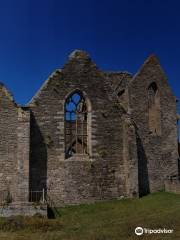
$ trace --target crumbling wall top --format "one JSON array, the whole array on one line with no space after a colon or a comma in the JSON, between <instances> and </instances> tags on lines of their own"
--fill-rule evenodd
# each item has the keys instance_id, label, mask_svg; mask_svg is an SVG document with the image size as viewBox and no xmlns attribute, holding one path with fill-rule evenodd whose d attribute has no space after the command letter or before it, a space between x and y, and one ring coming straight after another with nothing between
<instances>
[{"instance_id":1,"label":"crumbling wall top","mask_svg":"<svg viewBox=\"0 0 180 240\"><path fill-rule=\"evenodd\" d=\"M82 50L74 50L69 56L69 60L78 59L85 59L90 60L90 57L88 53Z\"/></svg>"}]
</instances>

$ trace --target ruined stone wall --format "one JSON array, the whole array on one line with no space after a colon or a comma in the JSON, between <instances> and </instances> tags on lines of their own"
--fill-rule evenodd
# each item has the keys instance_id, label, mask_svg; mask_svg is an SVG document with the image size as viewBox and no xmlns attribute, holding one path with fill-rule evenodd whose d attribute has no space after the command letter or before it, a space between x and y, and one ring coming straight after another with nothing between
<instances>
[{"instance_id":1,"label":"ruined stone wall","mask_svg":"<svg viewBox=\"0 0 180 240\"><path fill-rule=\"evenodd\" d=\"M128 115L124 115L123 120L123 147L123 151L124 169L124 173L126 192L126 196L131 197L138 197L139 195L138 176L138 164L137 145L136 128L131 119Z\"/></svg>"},{"instance_id":2,"label":"ruined stone wall","mask_svg":"<svg viewBox=\"0 0 180 240\"><path fill-rule=\"evenodd\" d=\"M16 184L16 201L19 201L24 202L29 201L29 165L30 145L30 114L29 109L25 108L18 108L18 116L17 137L17 164L16 169L17 167Z\"/></svg>"},{"instance_id":3,"label":"ruined stone wall","mask_svg":"<svg viewBox=\"0 0 180 240\"><path fill-rule=\"evenodd\" d=\"M96 66L84 52L75 52L61 71L56 71L44 85L40 91L33 99L29 105L31 112L31 145L30 168L30 187L34 189L43 187L48 189L50 196L54 196L54 201L59 203L63 202L68 203L88 202L93 200L118 197L126 194L123 153L123 134L123 122L121 118L123 111L122 107L118 104L110 93L110 89L102 72L98 70ZM90 140L89 138L90 151L89 155L76 155L65 160L64 131L64 105L66 97L76 89L81 90L88 99L90 103L90 115L89 128Z\"/></svg>"},{"instance_id":4,"label":"ruined stone wall","mask_svg":"<svg viewBox=\"0 0 180 240\"><path fill-rule=\"evenodd\" d=\"M28 200L28 196L29 174L29 141L30 137L29 132L29 112L25 111L14 102L13 98L7 89L2 85L0 85L0 148L0 195L1 201L5 200L8 192L9 192L14 201L24 201Z\"/></svg>"},{"instance_id":5,"label":"ruined stone wall","mask_svg":"<svg viewBox=\"0 0 180 240\"><path fill-rule=\"evenodd\" d=\"M68 61L63 68L54 72L26 107L21 107L15 104L11 95L1 83L0 88L0 191L9 190L13 196L15 201L27 201L29 189L35 191L47 190L48 194L56 205L81 203L104 199L110 199L125 196L133 197L164 189L164 182L167 176L178 175L178 157L176 100L169 87L165 76L157 59L153 55L144 63L140 70L134 77L126 72L112 73L105 73L98 69L85 52L81 51L75 51L70 56ZM88 105L87 131L88 135L88 154L77 154L65 159L65 100L76 90L82 94ZM150 109L148 88L153 82L157 85L158 91L153 104Z\"/></svg>"},{"instance_id":6,"label":"ruined stone wall","mask_svg":"<svg viewBox=\"0 0 180 240\"><path fill-rule=\"evenodd\" d=\"M14 192L16 188L15 187L16 178L17 156L17 132L18 118L18 114L17 107L13 101L12 97L6 88L2 85L0 85L0 190L1 192L6 191Z\"/></svg>"},{"instance_id":7,"label":"ruined stone wall","mask_svg":"<svg viewBox=\"0 0 180 240\"><path fill-rule=\"evenodd\" d=\"M164 179L169 175L175 175L178 173L177 164L178 157L177 136L176 102L176 100L171 91L168 85L165 75L162 70L158 61L154 56L151 56L144 64L138 73L134 77L130 83L129 86L130 112L133 120L137 127L137 148L138 156L139 186L140 196L151 192L160 190L164 188ZM148 87L153 81L157 84L160 97L161 132L162 133L154 134L149 127L149 119L148 96Z\"/></svg>"},{"instance_id":8,"label":"ruined stone wall","mask_svg":"<svg viewBox=\"0 0 180 240\"><path fill-rule=\"evenodd\" d=\"M115 96L119 102L126 111L128 111L129 102L128 93L128 87L129 83L132 78L132 76L130 73L124 72L106 72L105 75L109 83L110 87L112 90L113 96Z\"/></svg>"}]
</instances>

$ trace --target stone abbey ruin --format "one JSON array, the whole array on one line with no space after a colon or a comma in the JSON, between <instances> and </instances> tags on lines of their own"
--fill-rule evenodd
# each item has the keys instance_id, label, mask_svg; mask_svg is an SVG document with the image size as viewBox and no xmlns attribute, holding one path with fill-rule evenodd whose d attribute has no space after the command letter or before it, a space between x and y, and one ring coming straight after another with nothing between
<instances>
[{"instance_id":1,"label":"stone abbey ruin","mask_svg":"<svg viewBox=\"0 0 180 240\"><path fill-rule=\"evenodd\" d=\"M168 84L167 79L155 55L150 56L135 75L124 72L105 72L98 69L96 65L84 51L76 50L69 56L69 60L62 69L58 69L51 75L38 92L26 106L16 104L11 94L1 82L0 87L0 202L14 206L15 210L24 208L23 213L32 206L32 202L44 199L50 199L56 207L68 204L75 204L124 197L140 197L152 192L164 190L167 180L179 175L178 168L178 158L177 101Z\"/></svg>"}]
</instances>

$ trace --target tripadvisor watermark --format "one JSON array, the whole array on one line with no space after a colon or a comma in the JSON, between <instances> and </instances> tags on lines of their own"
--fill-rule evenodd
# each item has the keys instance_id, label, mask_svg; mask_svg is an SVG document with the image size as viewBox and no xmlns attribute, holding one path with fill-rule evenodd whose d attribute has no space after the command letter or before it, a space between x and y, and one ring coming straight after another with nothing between
<instances>
[{"instance_id":1,"label":"tripadvisor watermark","mask_svg":"<svg viewBox=\"0 0 180 240\"><path fill-rule=\"evenodd\" d=\"M153 229L138 227L136 227L135 230L135 234L139 236L145 234L171 234L175 231L173 229L169 229L163 228Z\"/></svg>"}]
</instances>

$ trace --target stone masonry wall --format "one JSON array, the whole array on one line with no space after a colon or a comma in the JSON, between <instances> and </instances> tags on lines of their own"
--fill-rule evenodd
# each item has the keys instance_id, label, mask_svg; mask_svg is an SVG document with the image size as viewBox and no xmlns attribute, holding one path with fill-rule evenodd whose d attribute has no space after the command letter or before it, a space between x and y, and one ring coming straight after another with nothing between
<instances>
[{"instance_id":1,"label":"stone masonry wall","mask_svg":"<svg viewBox=\"0 0 180 240\"><path fill-rule=\"evenodd\" d=\"M26 202L29 201L29 158L30 150L29 152L30 146L30 113L28 109L24 108L25 109L19 108L18 111L18 116L17 137L17 171L16 182L17 186L16 191L16 201Z\"/></svg>"},{"instance_id":2,"label":"stone masonry wall","mask_svg":"<svg viewBox=\"0 0 180 240\"><path fill-rule=\"evenodd\" d=\"M123 153L123 134L123 123L122 116L124 112L123 108L118 104L115 98L111 95L109 86L104 75L84 52L75 52L70 58L68 62L62 70L57 70L43 86L39 93L33 99L29 105L31 112L31 145L30 168L30 185L32 189L43 188L48 188L48 192L55 202L64 203L74 203L94 201L94 200L119 197L126 194ZM90 103L89 110L90 117L89 126L89 137L90 152L88 156L77 155L65 160L64 131L64 106L65 100L69 94L77 89L81 90Z\"/></svg>"},{"instance_id":3,"label":"stone masonry wall","mask_svg":"<svg viewBox=\"0 0 180 240\"><path fill-rule=\"evenodd\" d=\"M1 193L5 191L9 191L11 194L15 194L16 188L16 177L17 173L16 169L17 157L17 136L18 114L18 108L15 103L14 103L11 95L6 88L2 85L0 85L0 140L0 189Z\"/></svg>"},{"instance_id":4,"label":"stone masonry wall","mask_svg":"<svg viewBox=\"0 0 180 240\"><path fill-rule=\"evenodd\" d=\"M28 201L29 172L29 138L30 140L29 129L30 120L29 117L29 112L24 110L20 107L15 104L13 98L7 89L1 84L0 87L0 150L0 201L6 200L7 193L9 192L11 196L13 201Z\"/></svg>"},{"instance_id":5,"label":"stone masonry wall","mask_svg":"<svg viewBox=\"0 0 180 240\"><path fill-rule=\"evenodd\" d=\"M174 97L158 61L155 56L149 57L135 76L125 72L109 73L99 70L86 52L76 50L72 53L63 68L55 71L48 79L26 107L22 107L16 104L8 90L0 83L0 194L8 190L12 194L14 202L27 202L29 190L38 191L47 190L48 195L56 206L96 201L97 200L117 198L124 196L133 197L142 196L152 192L164 189L167 177L178 175L178 158L176 98ZM81 92L86 101L88 109L87 125L89 154L77 154L65 159L65 104L67 97L76 91ZM148 98L148 89L151 83L156 83L158 90L158 106L149 111ZM158 115L158 126L160 130L156 133L156 111Z\"/></svg>"},{"instance_id":6,"label":"stone masonry wall","mask_svg":"<svg viewBox=\"0 0 180 240\"><path fill-rule=\"evenodd\" d=\"M178 173L177 165L178 157L177 134L176 100L169 87L164 73L161 68L159 63L155 56L151 56L144 64L132 80L129 85L130 112L133 120L137 127L138 141L137 146L139 158L139 180L140 196L151 192L160 190L164 188L164 179L169 175L177 175ZM154 135L150 132L148 121L148 103L147 90L152 81L157 84L160 97L161 128L161 134Z\"/></svg>"}]
</instances>

